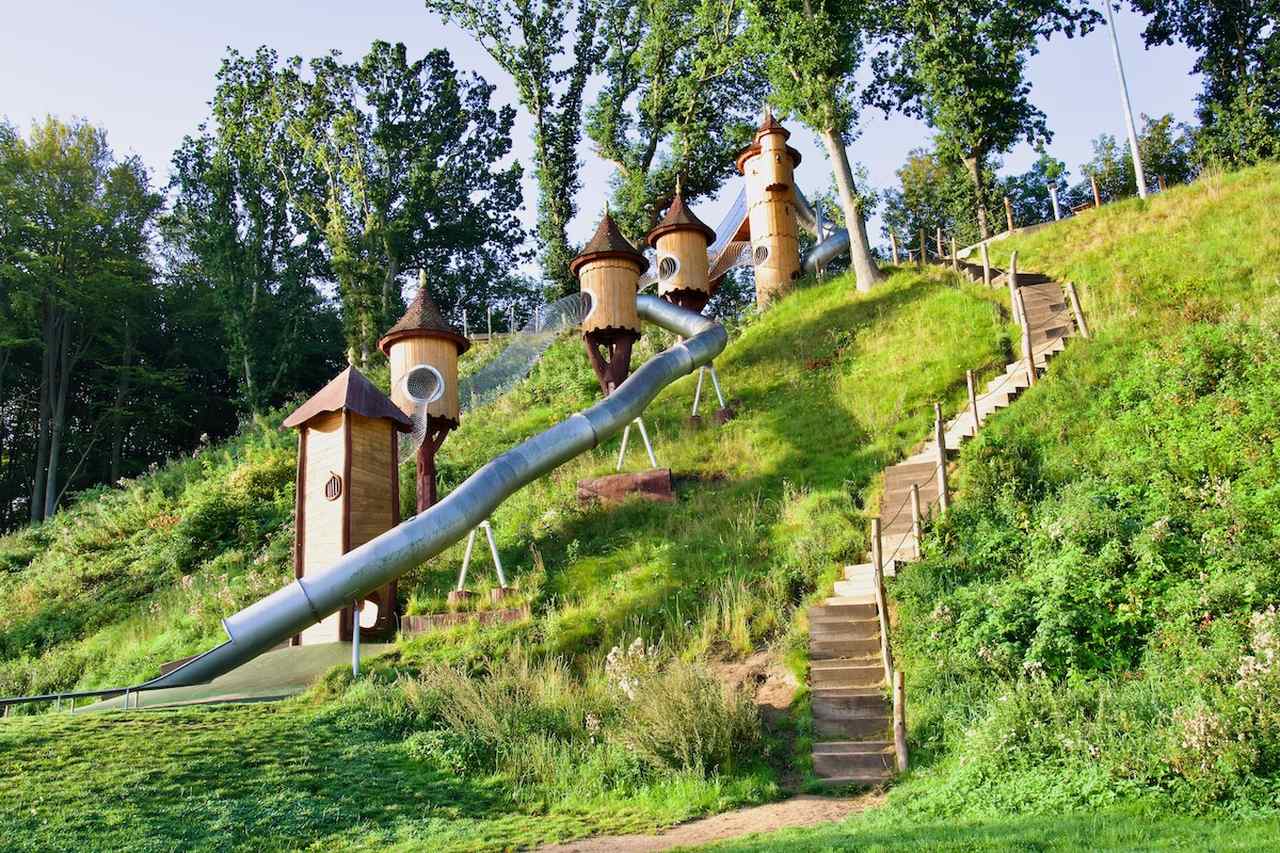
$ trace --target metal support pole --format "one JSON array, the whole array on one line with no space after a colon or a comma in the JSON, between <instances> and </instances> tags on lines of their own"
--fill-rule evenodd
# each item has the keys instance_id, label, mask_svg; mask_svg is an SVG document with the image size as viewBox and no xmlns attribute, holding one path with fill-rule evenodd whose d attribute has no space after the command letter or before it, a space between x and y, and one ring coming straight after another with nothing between
<instances>
[{"instance_id":1,"label":"metal support pole","mask_svg":"<svg viewBox=\"0 0 1280 853\"><path fill-rule=\"evenodd\" d=\"M695 395L692 407L691 416L697 417L698 413L706 368L702 367L699 372L695 390Z\"/></svg>"},{"instance_id":2,"label":"metal support pole","mask_svg":"<svg viewBox=\"0 0 1280 853\"><path fill-rule=\"evenodd\" d=\"M985 240L981 244L981 256L983 267L983 279L984 285L990 287L992 284L992 271L990 262L988 246Z\"/></svg>"},{"instance_id":3,"label":"metal support pole","mask_svg":"<svg viewBox=\"0 0 1280 853\"><path fill-rule=\"evenodd\" d=\"M353 679L359 677L360 665L360 601L353 602L352 615L353 622L352 629L352 667Z\"/></svg>"},{"instance_id":4,"label":"metal support pole","mask_svg":"<svg viewBox=\"0 0 1280 853\"><path fill-rule=\"evenodd\" d=\"M1028 374L1028 381L1030 385L1036 385L1038 378L1034 358L1034 353L1029 323L1023 323L1023 344ZM1016 292L1020 310L1024 318L1026 317L1025 300L1020 290Z\"/></svg>"},{"instance_id":5,"label":"metal support pole","mask_svg":"<svg viewBox=\"0 0 1280 853\"><path fill-rule=\"evenodd\" d=\"M481 523L481 526L485 531L491 555L500 587L505 589L507 585L495 539L490 522L487 520Z\"/></svg>"},{"instance_id":6,"label":"metal support pole","mask_svg":"<svg viewBox=\"0 0 1280 853\"><path fill-rule=\"evenodd\" d=\"M892 255L892 262L895 266L899 264L899 253L898 242L894 231L890 230L891 251Z\"/></svg>"},{"instance_id":7,"label":"metal support pole","mask_svg":"<svg viewBox=\"0 0 1280 853\"><path fill-rule=\"evenodd\" d=\"M1119 44L1110 0L1102 0L1106 13L1113 46L1113 53L1120 85L1121 98L1139 197L1146 199L1148 195L1145 174L1138 145L1137 136Z\"/></svg>"},{"instance_id":8,"label":"metal support pole","mask_svg":"<svg viewBox=\"0 0 1280 853\"><path fill-rule=\"evenodd\" d=\"M456 591L460 592L464 590L470 562L472 557L473 549L477 531L477 528L473 528L469 533L464 552L464 556L456 587Z\"/></svg>"},{"instance_id":9,"label":"metal support pole","mask_svg":"<svg viewBox=\"0 0 1280 853\"><path fill-rule=\"evenodd\" d=\"M912 483L911 492L912 529L914 540L914 554L916 559L921 558L922 520L921 501L918 483Z\"/></svg>"},{"instance_id":10,"label":"metal support pole","mask_svg":"<svg viewBox=\"0 0 1280 853\"><path fill-rule=\"evenodd\" d=\"M974 424L974 434L976 435L978 430L981 426L977 401L974 370L966 370L966 376L968 396Z\"/></svg>"},{"instance_id":11,"label":"metal support pole","mask_svg":"<svg viewBox=\"0 0 1280 853\"><path fill-rule=\"evenodd\" d=\"M1090 333L1083 313L1074 282L1068 282L1067 287L1067 291L1077 325L1082 337L1086 339L1090 339Z\"/></svg>"},{"instance_id":12,"label":"metal support pole","mask_svg":"<svg viewBox=\"0 0 1280 853\"><path fill-rule=\"evenodd\" d=\"M706 365L705 369L709 372L719 407L723 409L727 407L718 378L714 364Z\"/></svg>"},{"instance_id":13,"label":"metal support pole","mask_svg":"<svg viewBox=\"0 0 1280 853\"><path fill-rule=\"evenodd\" d=\"M945 512L949 508L950 500L947 479L947 463L944 425L941 404L935 402L935 438L937 449L937 466L939 485L939 503L941 511Z\"/></svg>"},{"instance_id":14,"label":"metal support pole","mask_svg":"<svg viewBox=\"0 0 1280 853\"><path fill-rule=\"evenodd\" d=\"M658 464L644 424L642 419L637 416L624 430L617 463L616 469L621 472L632 424L638 426L647 454L653 468L657 468Z\"/></svg>"},{"instance_id":15,"label":"metal support pole","mask_svg":"<svg viewBox=\"0 0 1280 853\"><path fill-rule=\"evenodd\" d=\"M1052 182L1048 182L1047 187L1051 202L1055 222L1061 219L1059 203L1056 190L1056 185Z\"/></svg>"},{"instance_id":16,"label":"metal support pole","mask_svg":"<svg viewBox=\"0 0 1280 853\"><path fill-rule=\"evenodd\" d=\"M880 624L880 644L886 685L893 684L893 662L888 633L889 625L886 594L884 588L884 576L883 553L881 534L881 523L879 518L872 518L871 523L872 546L874 577L874 589Z\"/></svg>"}]
</instances>

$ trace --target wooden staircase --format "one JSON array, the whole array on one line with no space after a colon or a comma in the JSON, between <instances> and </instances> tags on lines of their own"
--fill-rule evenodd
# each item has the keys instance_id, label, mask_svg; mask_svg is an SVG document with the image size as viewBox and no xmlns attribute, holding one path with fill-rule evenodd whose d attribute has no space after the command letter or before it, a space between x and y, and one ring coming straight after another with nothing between
<instances>
[{"instance_id":1,"label":"wooden staircase","mask_svg":"<svg viewBox=\"0 0 1280 853\"><path fill-rule=\"evenodd\" d=\"M845 567L842 579L835 582L832 596L808 611L811 704L816 738L812 754L815 776L829 784L881 785L892 777L898 764L893 737L893 709L881 646L881 617L877 605L875 569L871 553L866 562ZM885 470L879 518L883 574L892 578L906 562L919 558L911 501L913 486L918 490L922 515L940 502L939 461L957 453L962 442L974 436L986 418L1011 404L1032 383L1025 354L979 392L975 389L977 419L969 406L943 426L943 454L935 438L922 444L911 456ZM1019 273L1016 280L1027 315L1036 376L1044 372L1050 360L1065 348L1066 338L1076 334L1076 323L1060 285L1041 275ZM980 281L983 267L960 262L960 272ZM1007 285L1007 274L993 269L993 284Z\"/></svg>"}]
</instances>

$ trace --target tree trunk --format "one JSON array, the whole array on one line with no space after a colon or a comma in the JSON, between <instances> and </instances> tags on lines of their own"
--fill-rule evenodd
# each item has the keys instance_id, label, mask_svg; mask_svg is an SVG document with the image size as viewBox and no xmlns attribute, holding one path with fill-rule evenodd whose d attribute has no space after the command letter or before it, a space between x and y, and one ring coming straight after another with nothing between
<instances>
[{"instance_id":1,"label":"tree trunk","mask_svg":"<svg viewBox=\"0 0 1280 853\"><path fill-rule=\"evenodd\" d=\"M394 323L397 318L391 306L394 287L400 271L399 259L388 251L386 272L384 278L382 292L382 314L384 323Z\"/></svg>"},{"instance_id":2,"label":"tree trunk","mask_svg":"<svg viewBox=\"0 0 1280 853\"><path fill-rule=\"evenodd\" d=\"M50 393L51 407L50 442L47 473L44 497L44 519L52 518L56 511L59 495L58 486L58 471L66 420L66 408L69 391L69 342L70 336L69 319L64 313L61 324L61 332L56 362L56 381L52 384Z\"/></svg>"},{"instance_id":3,"label":"tree trunk","mask_svg":"<svg viewBox=\"0 0 1280 853\"><path fill-rule=\"evenodd\" d=\"M976 154L975 156L964 158L964 163L971 179L975 193L977 216L981 240L989 239L991 235L984 204L981 171L984 157L980 154Z\"/></svg>"},{"instance_id":4,"label":"tree trunk","mask_svg":"<svg viewBox=\"0 0 1280 853\"><path fill-rule=\"evenodd\" d=\"M855 272L857 289L863 292L870 291L875 283L883 280L884 276L876 264L871 252L867 235L865 221L856 191L851 167L843 141L834 129L826 129L821 134L830 157L849 236L850 256Z\"/></svg>"},{"instance_id":5,"label":"tree trunk","mask_svg":"<svg viewBox=\"0 0 1280 853\"><path fill-rule=\"evenodd\" d=\"M57 346L57 325L53 317L53 309L46 304L43 325L44 351L42 357L40 399L38 414L38 435L35 467L33 475L30 517L32 524L44 520L45 487L49 448L50 403L53 379L53 365Z\"/></svg>"},{"instance_id":6,"label":"tree trunk","mask_svg":"<svg viewBox=\"0 0 1280 853\"><path fill-rule=\"evenodd\" d=\"M131 329L127 316L124 320L124 346L122 358L122 370L117 385L113 413L113 431L109 483L117 483L121 476L121 462L123 442L126 431L124 414L123 410L129 391L130 370L133 356Z\"/></svg>"}]
</instances>

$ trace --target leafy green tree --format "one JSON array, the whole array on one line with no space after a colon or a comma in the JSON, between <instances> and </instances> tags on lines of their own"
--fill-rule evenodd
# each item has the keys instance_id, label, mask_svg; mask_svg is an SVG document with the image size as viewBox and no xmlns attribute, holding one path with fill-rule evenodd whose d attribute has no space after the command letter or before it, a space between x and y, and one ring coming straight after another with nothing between
<instances>
[{"instance_id":1,"label":"leafy green tree","mask_svg":"<svg viewBox=\"0 0 1280 853\"><path fill-rule=\"evenodd\" d=\"M315 387L338 364L342 349L336 315L310 282L328 275L318 241L306 241L302 224L291 215L286 178L302 171L302 155L287 136L281 102L274 96L279 58L275 52L262 47L251 58L230 50L218 73L209 123L185 139L172 158L172 211L162 222L166 278L217 305L211 318L222 328L228 373L235 378L234 396L240 408L256 414L298 388Z\"/></svg>"},{"instance_id":2,"label":"leafy green tree","mask_svg":"<svg viewBox=\"0 0 1280 853\"><path fill-rule=\"evenodd\" d=\"M1132 7L1151 17L1143 34L1147 45L1170 44L1177 39L1199 53L1191 72L1202 75L1203 89L1198 98L1198 116L1201 126L1196 140L1200 162L1217 162L1234 167L1280 156L1280 25L1280 0L1131 0Z\"/></svg>"},{"instance_id":3,"label":"leafy green tree","mask_svg":"<svg viewBox=\"0 0 1280 853\"><path fill-rule=\"evenodd\" d=\"M1167 184L1187 183L1197 174L1193 163L1194 139L1193 132L1187 124L1175 123L1172 113L1154 119L1144 114L1141 118L1143 126L1139 134L1138 145L1145 172L1156 179L1162 179Z\"/></svg>"},{"instance_id":4,"label":"leafy green tree","mask_svg":"<svg viewBox=\"0 0 1280 853\"><path fill-rule=\"evenodd\" d=\"M1053 220L1053 209L1048 187L1053 186L1059 193L1060 209L1065 203L1064 193L1068 171L1066 164L1041 150L1038 158L1027 171L1019 175L1011 175L997 181L997 189L1002 208L1004 196L1009 198L1015 223L1019 227Z\"/></svg>"},{"instance_id":5,"label":"leafy green tree","mask_svg":"<svg viewBox=\"0 0 1280 853\"><path fill-rule=\"evenodd\" d=\"M514 81L519 100L533 121L534 172L539 187L537 236L542 244L541 263L548 286L567 294L578 288L567 267L574 254L566 229L576 210L575 197L580 185L577 147L583 130L583 103L586 84L604 56L605 47L597 37L602 0L424 0L426 8L467 30Z\"/></svg>"},{"instance_id":6,"label":"leafy green tree","mask_svg":"<svg viewBox=\"0 0 1280 853\"><path fill-rule=\"evenodd\" d=\"M736 173L735 155L751 141L754 113L764 93L764 83L742 37L743 20L741 0L640 0L609 4L602 15L601 36L607 48L601 66L606 81L586 115L586 132L599 155L617 168L611 210L620 227L635 238L642 236L669 204L679 175L686 201L716 192L725 180Z\"/></svg>"},{"instance_id":7,"label":"leafy green tree","mask_svg":"<svg viewBox=\"0 0 1280 853\"><path fill-rule=\"evenodd\" d=\"M975 199L987 198L990 189L984 184L988 157L1008 151L1019 141L1046 143L1051 137L1044 113L1031 102L1025 64L1043 41L1060 32L1070 37L1088 32L1101 18L1086 0L958 0L946 4L928 0L887 0L880 6L889 44L872 59L876 82L870 98L887 110L897 108L924 119L939 131L936 143L941 153L964 164L972 183ZM976 210L980 234L984 239L992 234L986 209L980 203Z\"/></svg>"},{"instance_id":8,"label":"leafy green tree","mask_svg":"<svg viewBox=\"0 0 1280 853\"><path fill-rule=\"evenodd\" d=\"M1080 167L1082 173L1097 183L1099 192L1104 200L1115 199L1136 194L1137 189L1132 160L1128 147L1119 143L1114 135L1104 133L1092 141L1094 155L1091 160Z\"/></svg>"},{"instance_id":9,"label":"leafy green tree","mask_svg":"<svg viewBox=\"0 0 1280 853\"><path fill-rule=\"evenodd\" d=\"M851 258L858 289L865 292L884 277L871 252L866 232L865 219L846 146L855 136L861 98L856 73L864 58L866 38L873 25L873 4L844 0L751 0L749 8L749 30L753 49L763 58L771 87L770 100L783 112L796 116L820 136L830 158L844 216L849 225Z\"/></svg>"},{"instance_id":10,"label":"leafy green tree","mask_svg":"<svg viewBox=\"0 0 1280 853\"><path fill-rule=\"evenodd\" d=\"M335 53L310 62L311 80L303 80L300 60L291 60L277 72L273 99L283 106L285 135L300 154L296 174L281 169L292 204L323 243L341 295L348 347L366 363L380 335L403 311L400 278L411 266L430 270L433 295L444 310L460 309L467 300L483 309L522 259L523 231L515 214L521 204L521 164L500 165L510 152L514 110L490 106L494 87L477 77L461 79L446 50L437 50L410 64L403 44L376 43L359 63L343 64Z\"/></svg>"}]
</instances>

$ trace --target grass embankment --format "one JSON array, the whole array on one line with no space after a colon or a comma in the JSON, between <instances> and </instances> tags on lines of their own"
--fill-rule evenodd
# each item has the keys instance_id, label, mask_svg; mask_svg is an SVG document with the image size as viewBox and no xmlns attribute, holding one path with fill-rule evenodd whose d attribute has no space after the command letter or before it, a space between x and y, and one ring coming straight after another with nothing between
<instances>
[{"instance_id":1,"label":"grass embankment","mask_svg":"<svg viewBox=\"0 0 1280 853\"><path fill-rule=\"evenodd\" d=\"M615 509L578 506L576 480L611 472L618 440L575 460L505 503L493 519L507 571L534 609L530 622L488 629L468 628L413 638L378 662L361 685L338 672L308 696L273 707L5 721L4 761L19 766L0 813L0 834L32 844L55 837L82 848L172 833L197 845L227 832L251 846L296 846L333 838L501 846L599 831L637 830L777 795L779 752L763 738L751 704L720 690L703 663L771 647L780 652L804 647L797 609L867 545L859 508L873 497L877 472L926 435L935 398L960 404L965 368L1003 365L1008 332L982 288L948 287L940 278L903 272L873 294L856 296L847 277L805 288L738 332L717 367L727 393L738 401L738 417L724 427L686 425L693 376L665 392L645 415L661 462L676 471L679 500L674 506L631 502ZM213 449L118 492L92 494L50 525L0 541L6 560L5 588L21 603L0 625L6 675L20 691L129 680L153 673L159 660L196 651L219 640L217 619L288 577L294 441L267 421L250 428L233 448ZM497 453L598 397L579 342L555 345L527 382L493 405L469 414L442 454L446 490ZM457 546L401 582L413 610L433 610L455 577L462 549ZM55 777L51 769L75 759L93 769ZM635 361L665 341L654 334ZM472 569L477 580L491 572L484 559Z\"/></svg>"},{"instance_id":2,"label":"grass embankment","mask_svg":"<svg viewBox=\"0 0 1280 853\"><path fill-rule=\"evenodd\" d=\"M1060 817L1127 808L1149 817L1119 817L1108 842L1157 849L1175 839L1157 826L1170 815L1239 819L1268 816L1272 830L1181 826L1214 849L1256 849L1273 836L1280 806L1280 533L1280 272L1280 167L1274 165L1210 177L1151 199L1115 204L999 246L1018 250L1020 267L1079 282L1096 339L1072 343L1041 382L962 451L955 508L928 533L924 559L899 575L889 591L899 610L894 642L907 682L913 773L893 791L883 812L810 837L814 844L884 844L880 826L928 825L943 818L997 822L974 832L927 829L922 837L942 849L1002 849L1039 833L1101 833L1099 819Z\"/></svg>"}]
</instances>

